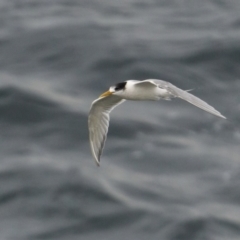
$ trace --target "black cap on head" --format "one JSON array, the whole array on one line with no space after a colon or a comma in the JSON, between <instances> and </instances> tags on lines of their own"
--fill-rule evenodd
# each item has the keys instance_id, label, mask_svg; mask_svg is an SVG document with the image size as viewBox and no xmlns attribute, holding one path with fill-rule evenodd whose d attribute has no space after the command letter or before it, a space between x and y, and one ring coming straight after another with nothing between
<instances>
[{"instance_id":1,"label":"black cap on head","mask_svg":"<svg viewBox=\"0 0 240 240\"><path fill-rule=\"evenodd\" d=\"M115 91L124 90L127 82L119 82L121 83L117 83L114 87L114 89Z\"/></svg>"}]
</instances>

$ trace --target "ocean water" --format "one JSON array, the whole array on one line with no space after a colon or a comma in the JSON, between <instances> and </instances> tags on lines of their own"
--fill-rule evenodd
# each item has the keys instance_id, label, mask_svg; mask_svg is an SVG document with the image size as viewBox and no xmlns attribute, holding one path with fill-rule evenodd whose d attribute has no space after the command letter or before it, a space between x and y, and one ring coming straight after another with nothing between
<instances>
[{"instance_id":1,"label":"ocean water","mask_svg":"<svg viewBox=\"0 0 240 240\"><path fill-rule=\"evenodd\" d=\"M122 1L110 0L0 0L0 217L0 240L38 240L43 239L73 240L77 239L92 240L96 239L113 240L128 239L195 240L240 240L240 67L240 2L236 0L186 1L126 0ZM129 79L142 79L153 78L167 80L183 89L194 89L193 93L209 103L226 116L227 121L204 112L180 100L153 102L126 102L112 112L109 133L99 168L95 164L89 148L87 124L88 112L92 101L114 84Z\"/></svg>"}]
</instances>

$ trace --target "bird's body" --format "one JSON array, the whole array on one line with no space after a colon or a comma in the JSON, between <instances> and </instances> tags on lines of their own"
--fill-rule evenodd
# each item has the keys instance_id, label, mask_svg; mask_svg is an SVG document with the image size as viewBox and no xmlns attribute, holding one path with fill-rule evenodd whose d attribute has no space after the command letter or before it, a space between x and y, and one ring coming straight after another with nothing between
<instances>
[{"instance_id":1,"label":"bird's body","mask_svg":"<svg viewBox=\"0 0 240 240\"><path fill-rule=\"evenodd\" d=\"M225 118L221 113L205 102L192 94L177 87L168 82L161 80L151 79L142 81L134 80L130 80L123 82L117 84L111 87L108 91L104 93L97 99L93 102L89 114L88 124L89 126L89 133L91 150L97 164L99 165L102 152L106 138L110 119L109 115L113 108L114 108L126 100L132 100L136 101L147 100L154 101L162 99L167 100L178 97L210 113L222 118Z\"/></svg>"},{"instance_id":2,"label":"bird's body","mask_svg":"<svg viewBox=\"0 0 240 240\"><path fill-rule=\"evenodd\" d=\"M120 97L126 100L130 100L137 101L142 100L146 101L149 100L154 101L162 99L170 99L170 93L165 89L158 87L150 82L151 80L140 81L134 80L128 80L127 83L127 87L125 87L124 91L120 92L120 94L116 93L115 95Z\"/></svg>"}]
</instances>

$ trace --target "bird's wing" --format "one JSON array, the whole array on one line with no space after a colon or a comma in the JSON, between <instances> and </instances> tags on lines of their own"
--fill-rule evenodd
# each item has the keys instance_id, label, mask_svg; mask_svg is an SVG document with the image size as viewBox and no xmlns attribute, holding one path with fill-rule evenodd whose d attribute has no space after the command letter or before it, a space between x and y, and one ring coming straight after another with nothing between
<instances>
[{"instance_id":1,"label":"bird's wing","mask_svg":"<svg viewBox=\"0 0 240 240\"><path fill-rule=\"evenodd\" d=\"M100 163L100 159L106 138L108 130L110 117L109 115L112 110L117 106L125 101L117 96L111 95L106 97L101 97L93 101L89 114L88 120L89 134L91 150L95 160L98 166Z\"/></svg>"},{"instance_id":2,"label":"bird's wing","mask_svg":"<svg viewBox=\"0 0 240 240\"><path fill-rule=\"evenodd\" d=\"M226 119L226 117L221 114L221 113L204 101L197 97L187 91L181 89L168 82L162 80L150 79L151 80L146 80L139 83L140 84L146 84L147 82L150 84L152 84L160 88L166 89L173 97L177 97L182 99L188 102L205 111L222 118Z\"/></svg>"}]
</instances>

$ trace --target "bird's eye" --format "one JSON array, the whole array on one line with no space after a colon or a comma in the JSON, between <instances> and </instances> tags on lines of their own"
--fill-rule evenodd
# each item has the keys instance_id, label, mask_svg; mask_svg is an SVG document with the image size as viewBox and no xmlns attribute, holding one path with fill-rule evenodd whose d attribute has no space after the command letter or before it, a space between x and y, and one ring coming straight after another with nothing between
<instances>
[{"instance_id":1,"label":"bird's eye","mask_svg":"<svg viewBox=\"0 0 240 240\"><path fill-rule=\"evenodd\" d=\"M125 88L126 82L122 82L117 84L116 84L114 89L115 91L124 90Z\"/></svg>"}]
</instances>

